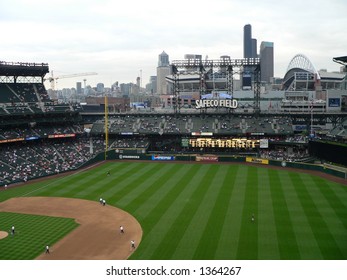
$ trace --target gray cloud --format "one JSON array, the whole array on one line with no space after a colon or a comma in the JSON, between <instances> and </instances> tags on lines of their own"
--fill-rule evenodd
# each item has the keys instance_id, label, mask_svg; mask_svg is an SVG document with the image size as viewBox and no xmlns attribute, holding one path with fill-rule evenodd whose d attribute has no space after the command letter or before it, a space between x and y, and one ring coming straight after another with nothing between
<instances>
[{"instance_id":1,"label":"gray cloud","mask_svg":"<svg viewBox=\"0 0 347 280\"><path fill-rule=\"evenodd\" d=\"M263 41L272 41L275 45L275 75L283 76L290 60L296 53L303 53L309 57L317 68L326 68L330 70L337 70L339 66L332 62L332 56L346 55L347 36L345 36L347 3L345 0L308 0L276 1L272 0L256 1L216 0L212 2L205 0L177 0L173 2L150 0L146 1L140 0L115 1L107 0L94 1L86 0L52 0L48 2L41 0L2 0L0 4L0 26L3 38L0 45L1 61L22 61L47 62L56 73L76 73L90 71L95 71L100 74L96 77L89 77L90 81L99 81L109 84L114 81L134 82L142 69L144 83L148 81L149 76L156 74L158 54L164 50L170 55L170 60L183 58L184 53L197 53L217 59L220 55L230 55L234 57L243 57L243 26L248 23L252 24L253 37L258 39L258 45ZM62 80L60 85L75 86L75 80Z\"/></svg>"}]
</instances>

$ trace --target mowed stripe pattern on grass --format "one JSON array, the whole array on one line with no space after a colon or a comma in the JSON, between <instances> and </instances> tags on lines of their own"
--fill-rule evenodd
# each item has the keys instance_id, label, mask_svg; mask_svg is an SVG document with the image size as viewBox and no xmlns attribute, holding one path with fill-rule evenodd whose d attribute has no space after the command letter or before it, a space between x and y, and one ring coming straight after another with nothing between
<instances>
[{"instance_id":1,"label":"mowed stripe pattern on grass","mask_svg":"<svg viewBox=\"0 0 347 280\"><path fill-rule=\"evenodd\" d=\"M58 196L97 200L102 196L108 203L121 208L135 216L143 228L144 233L142 241L136 252L132 255L132 259L347 259L347 191L345 186L307 174L292 172L288 169L276 170L246 165L226 164L193 164L149 162L109 162L95 168L57 179L38 183L32 186L10 190L19 195ZM255 222L250 221L253 212L255 216ZM108 170L112 175L106 176Z\"/></svg>"}]
</instances>

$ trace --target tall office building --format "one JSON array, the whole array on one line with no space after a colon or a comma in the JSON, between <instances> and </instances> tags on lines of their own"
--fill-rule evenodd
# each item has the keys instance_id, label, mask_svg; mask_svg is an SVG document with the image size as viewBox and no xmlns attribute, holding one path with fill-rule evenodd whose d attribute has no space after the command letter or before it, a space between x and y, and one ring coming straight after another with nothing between
<instances>
[{"instance_id":1,"label":"tall office building","mask_svg":"<svg viewBox=\"0 0 347 280\"><path fill-rule=\"evenodd\" d=\"M269 42L263 41L260 46L260 57L261 77L261 81L264 82L270 83L270 79L275 76L274 75L274 44L273 42Z\"/></svg>"},{"instance_id":2,"label":"tall office building","mask_svg":"<svg viewBox=\"0 0 347 280\"><path fill-rule=\"evenodd\" d=\"M82 83L80 82L76 82L77 95L78 94L82 94Z\"/></svg>"},{"instance_id":3,"label":"tall office building","mask_svg":"<svg viewBox=\"0 0 347 280\"><path fill-rule=\"evenodd\" d=\"M252 52L251 57L254 58L258 57L257 48L257 39L253 38L252 39Z\"/></svg>"},{"instance_id":4,"label":"tall office building","mask_svg":"<svg viewBox=\"0 0 347 280\"><path fill-rule=\"evenodd\" d=\"M250 24L248 24L244 26L244 39L244 58L254 58L258 57L257 50L257 40L253 38L252 37L252 28ZM252 75L253 69L250 67L244 67L242 77L242 86L244 89L249 88L252 86L252 82L253 78Z\"/></svg>"},{"instance_id":5,"label":"tall office building","mask_svg":"<svg viewBox=\"0 0 347 280\"><path fill-rule=\"evenodd\" d=\"M103 83L98 83L96 86L96 91L99 93L103 93L105 91L105 87Z\"/></svg>"},{"instance_id":6,"label":"tall office building","mask_svg":"<svg viewBox=\"0 0 347 280\"><path fill-rule=\"evenodd\" d=\"M159 67L164 67L169 66L169 58L168 54L164 53L166 52L164 50L160 55L159 53L158 66Z\"/></svg>"},{"instance_id":7,"label":"tall office building","mask_svg":"<svg viewBox=\"0 0 347 280\"><path fill-rule=\"evenodd\" d=\"M248 58L252 57L252 28L250 24L248 24L244 26L243 42L244 52L244 58Z\"/></svg>"},{"instance_id":8,"label":"tall office building","mask_svg":"<svg viewBox=\"0 0 347 280\"><path fill-rule=\"evenodd\" d=\"M162 95L168 94L168 86L166 80L166 76L170 75L171 74L171 70L169 62L169 56L163 51L159 56L159 58L157 70L157 94Z\"/></svg>"},{"instance_id":9,"label":"tall office building","mask_svg":"<svg viewBox=\"0 0 347 280\"><path fill-rule=\"evenodd\" d=\"M152 94L157 92L157 76L150 76L149 82L146 86L146 91L151 93Z\"/></svg>"},{"instance_id":10,"label":"tall office building","mask_svg":"<svg viewBox=\"0 0 347 280\"><path fill-rule=\"evenodd\" d=\"M258 57L257 50L257 39L253 38L252 37L252 28L250 24L248 24L244 26L244 58L254 58Z\"/></svg>"}]
</instances>

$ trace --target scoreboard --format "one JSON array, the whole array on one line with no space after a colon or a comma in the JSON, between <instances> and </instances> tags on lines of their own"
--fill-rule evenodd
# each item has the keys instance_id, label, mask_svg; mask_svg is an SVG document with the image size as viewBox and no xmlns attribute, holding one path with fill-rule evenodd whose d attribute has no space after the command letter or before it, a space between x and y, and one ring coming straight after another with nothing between
<instances>
[{"instance_id":1,"label":"scoreboard","mask_svg":"<svg viewBox=\"0 0 347 280\"><path fill-rule=\"evenodd\" d=\"M268 139L258 139L236 138L227 138L229 139L221 138L182 138L182 147L203 148L224 148L245 149L268 148Z\"/></svg>"}]
</instances>

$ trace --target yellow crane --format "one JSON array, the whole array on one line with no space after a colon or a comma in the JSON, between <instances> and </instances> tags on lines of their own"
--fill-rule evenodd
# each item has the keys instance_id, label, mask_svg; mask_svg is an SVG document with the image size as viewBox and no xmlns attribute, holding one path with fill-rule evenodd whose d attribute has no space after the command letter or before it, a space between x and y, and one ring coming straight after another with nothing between
<instances>
[{"instance_id":1,"label":"yellow crane","mask_svg":"<svg viewBox=\"0 0 347 280\"><path fill-rule=\"evenodd\" d=\"M58 79L62 79L69 78L94 75L96 75L99 73L94 72L78 73L66 75L55 76L53 75L53 71L51 71L51 76L47 78L43 79L50 82L51 89L54 91L55 89L55 84L56 84Z\"/></svg>"}]
</instances>

